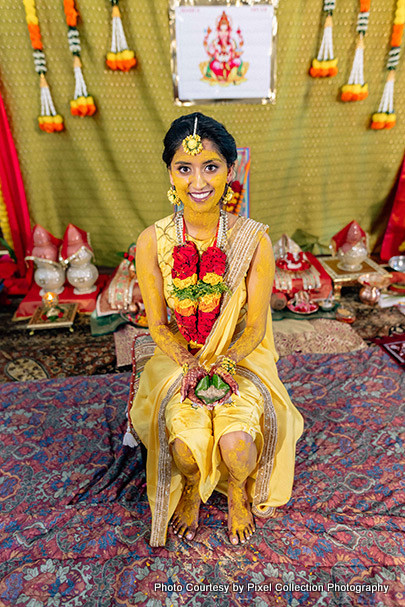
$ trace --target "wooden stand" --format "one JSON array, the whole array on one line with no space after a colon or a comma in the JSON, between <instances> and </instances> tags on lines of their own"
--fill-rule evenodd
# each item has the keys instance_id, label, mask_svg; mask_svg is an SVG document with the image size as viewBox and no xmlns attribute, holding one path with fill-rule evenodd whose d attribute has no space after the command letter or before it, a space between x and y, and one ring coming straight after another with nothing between
<instances>
[{"instance_id":1,"label":"wooden stand","mask_svg":"<svg viewBox=\"0 0 405 607\"><path fill-rule=\"evenodd\" d=\"M69 328L70 331L74 331L72 327L78 307L78 303L59 304L51 306L39 305L33 315L26 328L30 331L30 336L37 330L59 328Z\"/></svg>"}]
</instances>

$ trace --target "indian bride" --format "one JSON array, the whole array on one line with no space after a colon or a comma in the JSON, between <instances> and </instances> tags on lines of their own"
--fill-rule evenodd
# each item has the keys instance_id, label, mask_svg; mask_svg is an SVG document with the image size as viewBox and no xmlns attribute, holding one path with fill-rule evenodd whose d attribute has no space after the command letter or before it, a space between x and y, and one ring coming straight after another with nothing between
<instances>
[{"instance_id":1,"label":"indian bride","mask_svg":"<svg viewBox=\"0 0 405 607\"><path fill-rule=\"evenodd\" d=\"M129 413L131 429L147 448L147 491L152 514L151 546L165 545L169 521L175 535L191 541L198 530L200 501L206 502L215 489L226 495L228 503L228 536L232 544L246 543L255 531L254 517L274 517L275 508L286 503L291 495L294 474L295 444L302 432L303 421L278 376L269 305L274 274L274 260L267 226L251 219L228 214L221 208L233 197L228 183L232 180L237 153L235 141L222 124L200 113L193 113L174 120L164 139L163 159L167 166L171 187L167 195L178 210L144 230L138 238L136 252L137 275L148 319L150 333L156 345L154 353L145 366ZM172 321L168 323L167 306L172 312Z\"/></svg>"}]
</instances>

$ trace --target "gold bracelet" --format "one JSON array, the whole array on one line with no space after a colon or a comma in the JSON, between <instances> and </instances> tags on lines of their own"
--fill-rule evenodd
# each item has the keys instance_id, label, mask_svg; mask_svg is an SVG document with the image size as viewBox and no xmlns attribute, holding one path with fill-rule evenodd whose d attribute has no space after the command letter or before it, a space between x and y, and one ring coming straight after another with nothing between
<instances>
[{"instance_id":1,"label":"gold bracelet","mask_svg":"<svg viewBox=\"0 0 405 607\"><path fill-rule=\"evenodd\" d=\"M186 376L186 374L189 370L189 365L188 363L184 363L182 366L183 377L185 374Z\"/></svg>"},{"instance_id":2,"label":"gold bracelet","mask_svg":"<svg viewBox=\"0 0 405 607\"><path fill-rule=\"evenodd\" d=\"M219 366L223 368L223 369L233 377L236 373L236 362L230 358L226 356L220 358Z\"/></svg>"}]
</instances>

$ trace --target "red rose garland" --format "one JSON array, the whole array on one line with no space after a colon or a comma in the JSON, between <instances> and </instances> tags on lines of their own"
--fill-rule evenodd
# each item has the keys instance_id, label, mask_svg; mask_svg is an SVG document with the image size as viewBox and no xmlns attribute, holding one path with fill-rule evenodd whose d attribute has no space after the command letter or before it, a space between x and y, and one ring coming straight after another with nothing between
<instances>
[{"instance_id":1,"label":"red rose garland","mask_svg":"<svg viewBox=\"0 0 405 607\"><path fill-rule=\"evenodd\" d=\"M180 331L187 341L197 345L203 345L213 326L219 314L221 298L222 294L227 288L223 281L226 265L226 254L217 246L216 242L203 253L200 261L197 248L194 242L188 241L183 244L175 246L173 250L173 267L172 271L174 300L175 304L175 317Z\"/></svg>"}]
</instances>

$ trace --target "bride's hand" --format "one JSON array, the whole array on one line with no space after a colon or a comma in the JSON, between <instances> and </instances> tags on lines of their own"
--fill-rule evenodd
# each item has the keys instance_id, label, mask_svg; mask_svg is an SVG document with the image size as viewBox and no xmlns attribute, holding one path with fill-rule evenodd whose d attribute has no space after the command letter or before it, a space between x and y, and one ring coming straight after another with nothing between
<instances>
[{"instance_id":1,"label":"bride's hand","mask_svg":"<svg viewBox=\"0 0 405 607\"><path fill-rule=\"evenodd\" d=\"M225 402L231 398L232 394L239 395L239 387L236 381L229 372L228 372L219 364L212 367L210 371L210 378L215 374L219 376L229 385L230 389L219 401L217 401L210 406L211 409L216 406L221 405Z\"/></svg>"},{"instance_id":2,"label":"bride's hand","mask_svg":"<svg viewBox=\"0 0 405 607\"><path fill-rule=\"evenodd\" d=\"M184 375L181 384L181 403L188 397L192 402L201 406L205 406L205 403L198 398L195 394L195 388L201 379L208 375L207 371L202 367L197 365L190 368Z\"/></svg>"}]
</instances>

